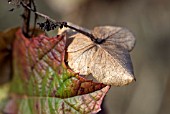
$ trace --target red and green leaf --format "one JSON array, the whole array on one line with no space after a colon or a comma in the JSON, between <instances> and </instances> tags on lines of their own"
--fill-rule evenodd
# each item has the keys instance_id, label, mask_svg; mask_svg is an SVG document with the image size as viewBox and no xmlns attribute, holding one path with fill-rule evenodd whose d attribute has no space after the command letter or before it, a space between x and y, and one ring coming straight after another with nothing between
<instances>
[{"instance_id":1,"label":"red and green leaf","mask_svg":"<svg viewBox=\"0 0 170 114\"><path fill-rule=\"evenodd\" d=\"M100 110L100 106L102 102L103 98L109 89L110 87L100 83L96 83L91 80L88 80L82 77L75 73L64 63L65 53L66 36L58 36L50 38L42 34L39 35L30 39L25 38L21 31L22 30L18 30L13 46L13 80L10 91L11 96L11 100L7 104L4 110L6 113L37 114L44 113L42 114L67 113L96 113Z\"/></svg>"}]
</instances>

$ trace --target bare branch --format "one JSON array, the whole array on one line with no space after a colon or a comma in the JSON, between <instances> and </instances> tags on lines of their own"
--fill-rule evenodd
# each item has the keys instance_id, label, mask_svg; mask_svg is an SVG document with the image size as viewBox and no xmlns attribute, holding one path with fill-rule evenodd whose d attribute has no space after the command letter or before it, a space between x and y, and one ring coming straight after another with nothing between
<instances>
[{"instance_id":1,"label":"bare branch","mask_svg":"<svg viewBox=\"0 0 170 114\"><path fill-rule=\"evenodd\" d=\"M38 16L39 15L35 14L34 19L34 23L33 30L31 36L33 36L36 26L36 24ZM31 2L33 6L33 10L36 11L36 6L34 0L31 1L33 2Z\"/></svg>"},{"instance_id":2,"label":"bare branch","mask_svg":"<svg viewBox=\"0 0 170 114\"><path fill-rule=\"evenodd\" d=\"M30 21L31 11L26 8L24 10L24 14L22 15L23 19L23 25L22 30L24 35L28 38L30 37L29 33ZM26 6L31 7L31 0L25 0Z\"/></svg>"},{"instance_id":3,"label":"bare branch","mask_svg":"<svg viewBox=\"0 0 170 114\"><path fill-rule=\"evenodd\" d=\"M69 22L58 22L55 20L46 15L39 12L38 12L25 4L26 3L21 2L21 4L23 7L28 9L33 12L40 17L41 17L51 22L57 26L61 28L64 26L65 27L67 27L78 32L83 34L87 36L93 41L95 41L96 40L94 36L92 34L90 30L84 28L73 24Z\"/></svg>"}]
</instances>

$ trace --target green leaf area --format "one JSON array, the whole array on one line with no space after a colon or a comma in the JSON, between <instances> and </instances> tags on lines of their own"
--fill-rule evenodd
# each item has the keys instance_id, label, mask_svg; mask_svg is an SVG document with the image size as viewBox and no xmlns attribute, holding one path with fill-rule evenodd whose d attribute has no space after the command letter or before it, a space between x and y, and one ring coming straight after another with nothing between
<instances>
[{"instance_id":1,"label":"green leaf area","mask_svg":"<svg viewBox=\"0 0 170 114\"><path fill-rule=\"evenodd\" d=\"M100 83L96 83L91 80L86 79L73 72L64 62L67 57L65 55L66 46L65 48L66 40L66 36L58 36L49 38L43 34L33 37L29 39L24 37L20 29L16 33L16 37L13 46L13 79L10 90L10 98L5 107L4 108L4 113L17 114L62 114L66 113L70 114L81 113L81 114L86 113L96 113L100 111L100 106L105 95L110 87Z\"/></svg>"}]
</instances>

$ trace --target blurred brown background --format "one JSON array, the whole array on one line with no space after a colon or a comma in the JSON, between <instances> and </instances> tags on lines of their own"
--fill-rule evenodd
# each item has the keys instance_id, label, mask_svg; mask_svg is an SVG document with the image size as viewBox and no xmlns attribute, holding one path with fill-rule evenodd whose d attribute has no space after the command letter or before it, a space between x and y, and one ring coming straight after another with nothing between
<instances>
[{"instance_id":1,"label":"blurred brown background","mask_svg":"<svg viewBox=\"0 0 170 114\"><path fill-rule=\"evenodd\" d=\"M112 87L105 98L104 107L105 114L170 114L170 0L35 0L37 7L38 11L42 12L52 17L57 20L66 20L84 27L91 29L96 26L103 25L108 25L121 26L126 27L132 31L136 37L137 42L135 47L131 54L132 60L134 65L134 69L137 81L136 82L124 87ZM21 9L17 9L12 12L7 11L13 6L8 6L7 0L0 0L0 31L13 26L21 25L22 21L20 15L22 11Z\"/></svg>"}]
</instances>

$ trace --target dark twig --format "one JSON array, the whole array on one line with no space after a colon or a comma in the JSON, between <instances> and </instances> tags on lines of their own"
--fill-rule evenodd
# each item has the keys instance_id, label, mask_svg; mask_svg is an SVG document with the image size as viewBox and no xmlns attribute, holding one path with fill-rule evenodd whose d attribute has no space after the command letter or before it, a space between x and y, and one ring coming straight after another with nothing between
<instances>
[{"instance_id":1,"label":"dark twig","mask_svg":"<svg viewBox=\"0 0 170 114\"><path fill-rule=\"evenodd\" d=\"M94 41L96 40L94 36L92 35L90 30L83 28L68 22L58 22L55 20L46 15L36 11L30 7L25 4L26 3L21 2L21 5L25 8L26 8L31 11L33 12L40 17L45 18L46 20L46 22L44 23L39 23L40 28L43 28L48 31L51 30L57 26L61 28L63 27L67 27L78 32L83 34L87 36L93 41ZM48 26L45 25L50 25L50 27ZM52 24L52 28L51 26L50 24Z\"/></svg>"},{"instance_id":2,"label":"dark twig","mask_svg":"<svg viewBox=\"0 0 170 114\"><path fill-rule=\"evenodd\" d=\"M29 38L30 37L29 33L30 21L31 11L25 7L23 17L23 25L22 29L23 33L25 36L25 37ZM31 0L25 0L26 6L31 7Z\"/></svg>"},{"instance_id":3,"label":"dark twig","mask_svg":"<svg viewBox=\"0 0 170 114\"><path fill-rule=\"evenodd\" d=\"M36 24L38 16L39 15L35 14L34 19L34 23L33 30L31 36L33 35L36 27ZM36 11L36 6L34 0L31 1L33 2L31 2L33 6L33 10Z\"/></svg>"}]
</instances>

